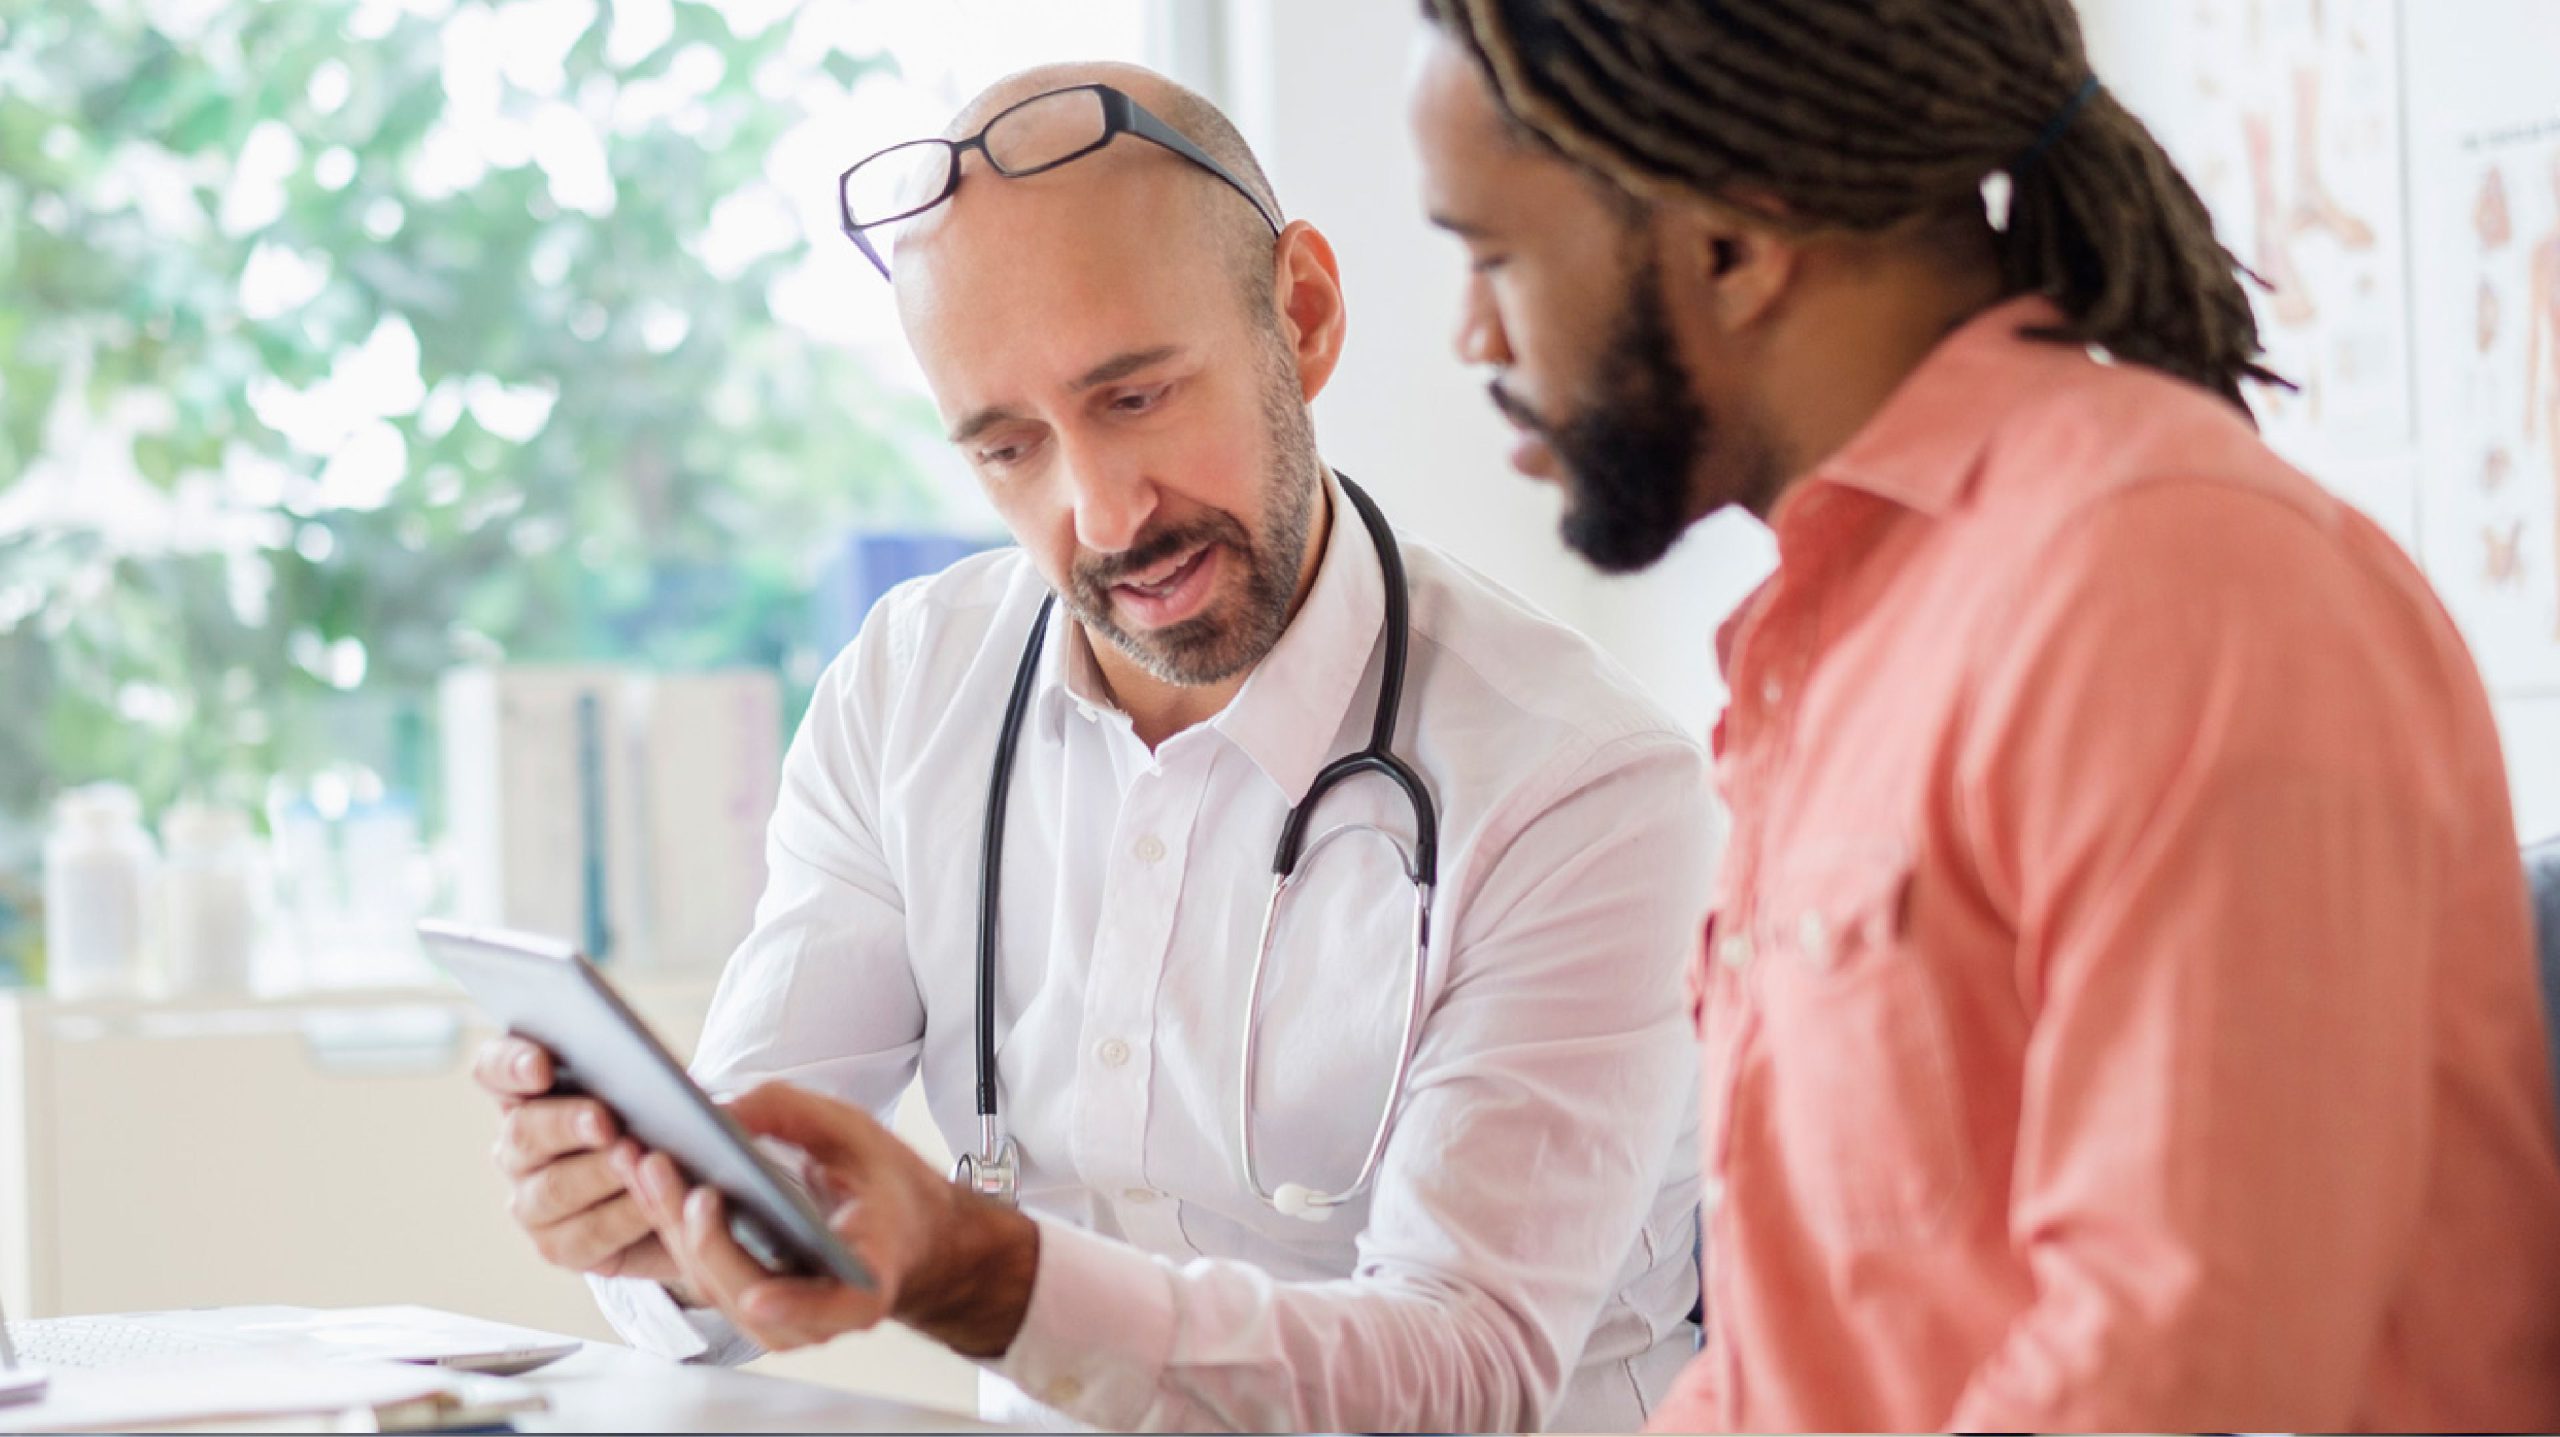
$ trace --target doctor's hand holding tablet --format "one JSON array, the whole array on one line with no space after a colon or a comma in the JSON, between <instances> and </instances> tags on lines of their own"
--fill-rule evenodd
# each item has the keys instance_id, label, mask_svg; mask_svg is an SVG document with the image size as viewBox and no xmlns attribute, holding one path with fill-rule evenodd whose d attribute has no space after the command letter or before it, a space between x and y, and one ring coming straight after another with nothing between
<instances>
[{"instance_id":1,"label":"doctor's hand holding tablet","mask_svg":"<svg viewBox=\"0 0 2560 1437\"><path fill-rule=\"evenodd\" d=\"M496 1159L512 1185L510 1211L548 1262L577 1272L658 1281L688 1307L714 1307L768 1351L790 1350L895 1319L967 1356L999 1356L1022 1325L1036 1268L1038 1231L1031 1218L952 1184L866 1111L786 1084L768 1083L720 1106L748 1134L785 1143L806 1155L802 1170L828 1229L874 1278L867 1288L834 1277L785 1274L751 1254L732 1230L729 1197L690 1178L672 1156L641 1145L596 1098L555 1094L555 1063L549 1050L521 1036L503 1036L485 1045L475 1064L475 1078L505 1107Z\"/></svg>"}]
</instances>

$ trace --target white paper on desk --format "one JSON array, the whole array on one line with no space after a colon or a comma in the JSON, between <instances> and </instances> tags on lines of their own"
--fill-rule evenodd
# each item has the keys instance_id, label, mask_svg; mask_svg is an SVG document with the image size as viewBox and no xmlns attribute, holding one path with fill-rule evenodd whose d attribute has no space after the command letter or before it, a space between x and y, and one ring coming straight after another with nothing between
<instances>
[{"instance_id":1,"label":"white paper on desk","mask_svg":"<svg viewBox=\"0 0 2560 1437\"><path fill-rule=\"evenodd\" d=\"M435 1398L452 1385L442 1372L391 1362L327 1362L237 1353L92 1369L52 1370L46 1395L39 1401L0 1409L0 1432L116 1431L375 1410Z\"/></svg>"},{"instance_id":2,"label":"white paper on desk","mask_svg":"<svg viewBox=\"0 0 2560 1437\"><path fill-rule=\"evenodd\" d=\"M301 1343L316 1355L339 1359L377 1358L413 1363L444 1363L462 1357L506 1355L509 1351L570 1350L578 1344L574 1338L413 1305L393 1305L344 1309L282 1309L293 1315L260 1322L223 1322L213 1309L214 1330L257 1341ZM186 1322L189 1315L180 1314L156 1320Z\"/></svg>"}]
</instances>

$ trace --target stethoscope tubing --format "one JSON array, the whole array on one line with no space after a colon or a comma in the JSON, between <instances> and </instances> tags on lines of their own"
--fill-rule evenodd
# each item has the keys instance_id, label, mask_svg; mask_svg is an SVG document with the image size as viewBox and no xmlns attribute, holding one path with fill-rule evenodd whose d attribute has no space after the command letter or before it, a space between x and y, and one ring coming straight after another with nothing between
<instances>
[{"instance_id":1,"label":"stethoscope tubing","mask_svg":"<svg viewBox=\"0 0 2560 1437\"><path fill-rule=\"evenodd\" d=\"M1422 1012L1432 898L1436 886L1437 812L1421 779L1392 749L1406 674L1410 633L1410 590L1399 546L1382 513L1364 491L1337 472L1336 477L1368 531L1380 561L1385 599L1384 660L1369 741L1363 748L1323 766L1286 817L1273 859L1273 883L1248 987L1239 1089L1240 1157L1246 1184L1265 1202L1278 1200L1260 1184L1255 1162L1250 1093L1258 1049L1260 1001L1281 898L1295 879L1301 862L1333 838L1366 825L1337 826L1308 844L1306 830L1323 795L1350 779L1375 772L1402 791L1415 817L1415 839L1409 852L1397 845L1416 892L1412 972L1396 1067L1364 1160L1353 1184L1337 1194L1300 1193L1300 1206L1316 1216L1357 1196L1371 1181L1384 1149L1412 1062ZM993 764L982 842L974 1024L975 1102L981 1128L980 1152L960 1158L956 1177L990 1195L1011 1199L1014 1176L1011 1141L1001 1131L995 1056L995 998L1003 838L1011 773L1057 596L1043 597L1017 667Z\"/></svg>"}]
</instances>

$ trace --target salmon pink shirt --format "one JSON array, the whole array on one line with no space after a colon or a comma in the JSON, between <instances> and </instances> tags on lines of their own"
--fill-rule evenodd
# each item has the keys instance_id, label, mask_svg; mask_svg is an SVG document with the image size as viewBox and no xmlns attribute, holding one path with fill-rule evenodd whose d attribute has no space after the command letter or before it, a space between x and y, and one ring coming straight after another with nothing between
<instances>
[{"instance_id":1,"label":"salmon pink shirt","mask_svg":"<svg viewBox=\"0 0 2560 1437\"><path fill-rule=\"evenodd\" d=\"M1703 1044L1707 1344L1652 1425L1672 1429L2551 1429L2560 1426L2560 1155L2522 874L2491 707L2460 638L2414 566L2373 524L2274 457L2232 405L2151 370L2021 334L2060 316L2033 297L1982 313L1944 341L1852 442L1788 492L1772 517L1781 566L1718 636L1733 699L1716 733L1716 776L1736 821L1695 983Z\"/></svg>"}]
</instances>

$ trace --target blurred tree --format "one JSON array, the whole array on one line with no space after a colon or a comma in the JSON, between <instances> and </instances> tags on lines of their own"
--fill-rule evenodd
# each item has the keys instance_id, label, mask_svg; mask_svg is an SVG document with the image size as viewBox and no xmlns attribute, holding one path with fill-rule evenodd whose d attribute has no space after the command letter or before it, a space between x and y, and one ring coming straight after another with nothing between
<instances>
[{"instance_id":1,"label":"blurred tree","mask_svg":"<svg viewBox=\"0 0 2560 1437\"><path fill-rule=\"evenodd\" d=\"M807 675L806 606L820 547L866 511L920 503L913 445L931 430L930 410L871 381L857 357L777 320L769 294L806 249L765 160L811 96L852 86L879 57L793 57L785 23L741 33L710 3L408 0L7 0L0 4L0 696L0 813L31 821L60 784L119 777L156 806L181 790L252 802L283 760L327 750L337 695L411 704L458 658L638 658L671 666L752 661Z\"/></svg>"}]
</instances>

